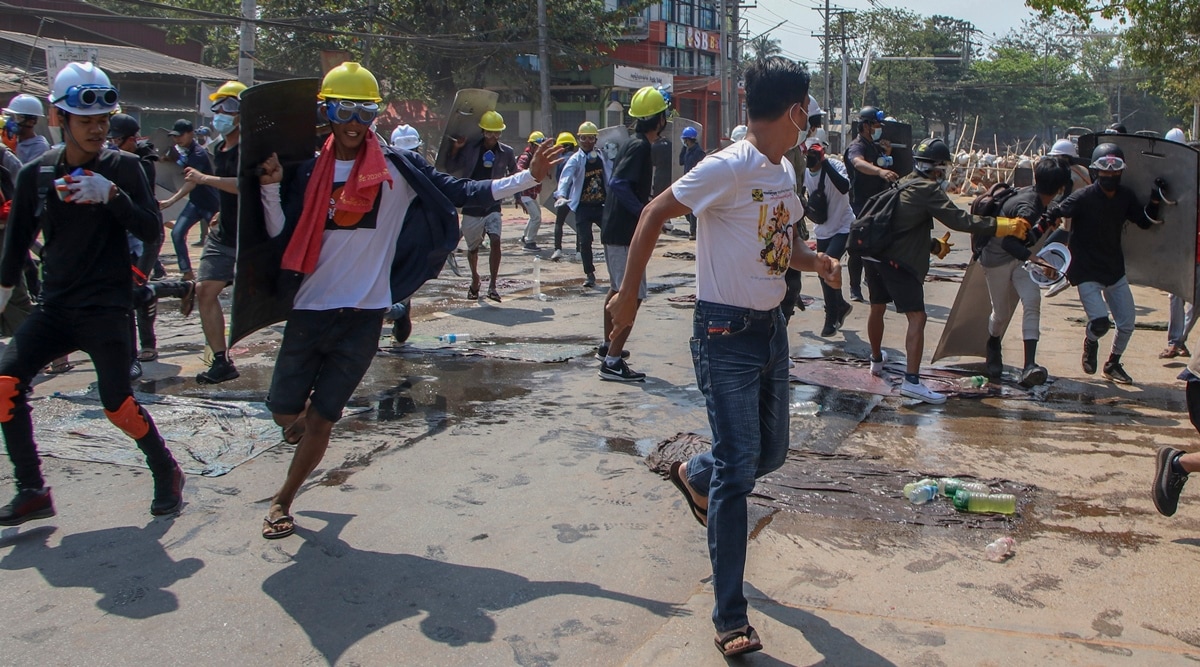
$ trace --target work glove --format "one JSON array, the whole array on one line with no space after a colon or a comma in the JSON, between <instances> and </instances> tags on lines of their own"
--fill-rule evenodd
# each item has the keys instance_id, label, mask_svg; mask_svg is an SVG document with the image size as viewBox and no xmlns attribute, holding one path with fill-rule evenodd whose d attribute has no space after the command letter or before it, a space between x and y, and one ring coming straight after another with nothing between
<instances>
[{"instance_id":1,"label":"work glove","mask_svg":"<svg viewBox=\"0 0 1200 667\"><path fill-rule=\"evenodd\" d=\"M3 313L12 295L14 288L12 287L6 287L0 286L0 313Z\"/></svg>"},{"instance_id":2,"label":"work glove","mask_svg":"<svg viewBox=\"0 0 1200 667\"><path fill-rule=\"evenodd\" d=\"M1016 237L1017 239L1024 240L1031 226L1029 222L1022 218L1012 218L998 217L996 225L995 237L1000 238L1010 236Z\"/></svg>"},{"instance_id":3,"label":"work glove","mask_svg":"<svg viewBox=\"0 0 1200 667\"><path fill-rule=\"evenodd\" d=\"M560 197L555 200L555 208L559 208L569 203L567 199L562 197Z\"/></svg>"},{"instance_id":4,"label":"work glove","mask_svg":"<svg viewBox=\"0 0 1200 667\"><path fill-rule=\"evenodd\" d=\"M104 204L109 202L115 189L113 183L102 175L84 169L81 173L74 173L63 177L66 192L62 199L68 203L87 204Z\"/></svg>"},{"instance_id":5,"label":"work glove","mask_svg":"<svg viewBox=\"0 0 1200 667\"><path fill-rule=\"evenodd\" d=\"M935 255L939 260L943 259L947 256L954 244L949 241L950 236L950 232L946 232L943 237L932 239L931 250L931 254Z\"/></svg>"}]
</instances>

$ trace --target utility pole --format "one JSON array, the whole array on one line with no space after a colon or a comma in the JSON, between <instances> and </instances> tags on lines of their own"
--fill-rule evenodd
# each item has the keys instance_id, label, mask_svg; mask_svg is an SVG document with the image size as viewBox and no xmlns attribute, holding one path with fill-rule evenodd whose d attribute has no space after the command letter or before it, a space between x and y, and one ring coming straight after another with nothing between
<instances>
[{"instance_id":1,"label":"utility pole","mask_svg":"<svg viewBox=\"0 0 1200 667\"><path fill-rule=\"evenodd\" d=\"M719 20L719 46L720 52L717 57L717 70L719 82L720 98L720 127L722 136L728 136L731 127L730 123L732 103L730 93L730 62L729 21L728 0L718 0L717 8Z\"/></svg>"},{"instance_id":2,"label":"utility pole","mask_svg":"<svg viewBox=\"0 0 1200 667\"><path fill-rule=\"evenodd\" d=\"M256 0L242 0L241 4L242 16L239 45L238 80L247 86L254 86L254 65L255 41L254 24L249 21L257 20Z\"/></svg>"},{"instance_id":3,"label":"utility pole","mask_svg":"<svg viewBox=\"0 0 1200 667\"><path fill-rule=\"evenodd\" d=\"M551 104L550 79L550 64L548 50L548 26L546 0L538 0L537 4L538 20L538 54L540 89L540 107L542 131L548 136L553 135Z\"/></svg>"},{"instance_id":4,"label":"utility pole","mask_svg":"<svg viewBox=\"0 0 1200 667\"><path fill-rule=\"evenodd\" d=\"M360 63L363 68L369 69L370 67L372 52L375 39L372 37L364 39L363 52ZM368 26L367 31L373 34L375 32L374 23L377 11L377 0L370 0L368 10Z\"/></svg>"},{"instance_id":5,"label":"utility pole","mask_svg":"<svg viewBox=\"0 0 1200 667\"><path fill-rule=\"evenodd\" d=\"M822 69L824 80L822 104L824 109L829 109L829 92L831 79L829 67L830 65L829 50L829 36L830 0L825 0L825 5L823 14L824 18L824 35L822 39L823 47L823 56Z\"/></svg>"}]
</instances>

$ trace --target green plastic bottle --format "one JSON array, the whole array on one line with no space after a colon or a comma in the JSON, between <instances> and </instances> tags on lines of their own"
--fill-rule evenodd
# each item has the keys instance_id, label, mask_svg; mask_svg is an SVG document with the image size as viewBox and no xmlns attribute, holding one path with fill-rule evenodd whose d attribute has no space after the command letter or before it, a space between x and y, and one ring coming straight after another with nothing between
<instances>
[{"instance_id":1,"label":"green plastic bottle","mask_svg":"<svg viewBox=\"0 0 1200 667\"><path fill-rule=\"evenodd\" d=\"M938 481L939 491L946 497L953 498L959 490L965 490L977 493L990 493L990 487L982 483L963 481L956 478L940 478Z\"/></svg>"},{"instance_id":2,"label":"green plastic bottle","mask_svg":"<svg viewBox=\"0 0 1200 667\"><path fill-rule=\"evenodd\" d=\"M1005 494L978 493L965 490L960 490L955 494L953 502L956 510L974 513L990 513L1015 514L1016 500L1015 495Z\"/></svg>"}]
</instances>

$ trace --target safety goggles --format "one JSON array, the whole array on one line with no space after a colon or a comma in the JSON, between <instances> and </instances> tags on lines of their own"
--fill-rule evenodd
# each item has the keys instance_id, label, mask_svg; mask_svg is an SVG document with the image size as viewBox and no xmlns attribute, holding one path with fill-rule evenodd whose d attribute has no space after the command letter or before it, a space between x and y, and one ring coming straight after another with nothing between
<instances>
[{"instance_id":1,"label":"safety goggles","mask_svg":"<svg viewBox=\"0 0 1200 667\"><path fill-rule=\"evenodd\" d=\"M215 113L222 113L231 115L240 113L240 100L235 97L222 97L216 101L211 105L210 110Z\"/></svg>"},{"instance_id":2,"label":"safety goggles","mask_svg":"<svg viewBox=\"0 0 1200 667\"><path fill-rule=\"evenodd\" d=\"M348 123L355 120L364 125L369 125L377 116L379 112L379 105L373 102L365 102L346 100L331 100L326 102L326 115L331 122L339 124Z\"/></svg>"},{"instance_id":3,"label":"safety goggles","mask_svg":"<svg viewBox=\"0 0 1200 667\"><path fill-rule=\"evenodd\" d=\"M1115 155L1105 155L1096 159L1089 167L1099 171L1123 171L1125 167L1125 162L1122 158Z\"/></svg>"},{"instance_id":4,"label":"safety goggles","mask_svg":"<svg viewBox=\"0 0 1200 667\"><path fill-rule=\"evenodd\" d=\"M54 101L55 103L65 101L68 106L79 109L89 108L97 105L106 106L116 106L118 99L118 93L116 89L108 86L93 84L85 84L68 87L65 95Z\"/></svg>"}]
</instances>

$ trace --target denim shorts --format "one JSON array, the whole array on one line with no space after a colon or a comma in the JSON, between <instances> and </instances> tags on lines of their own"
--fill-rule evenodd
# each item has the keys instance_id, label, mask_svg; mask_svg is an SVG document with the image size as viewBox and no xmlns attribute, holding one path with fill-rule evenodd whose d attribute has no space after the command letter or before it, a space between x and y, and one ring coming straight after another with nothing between
<instances>
[{"instance_id":1,"label":"denim shorts","mask_svg":"<svg viewBox=\"0 0 1200 667\"><path fill-rule=\"evenodd\" d=\"M219 281L229 284L233 282L235 276L236 258L236 248L217 242L210 237L206 241L201 254L197 276L197 281Z\"/></svg>"}]
</instances>

